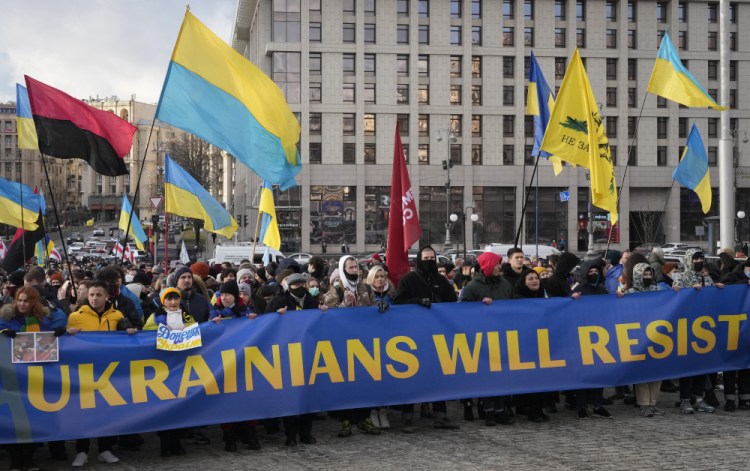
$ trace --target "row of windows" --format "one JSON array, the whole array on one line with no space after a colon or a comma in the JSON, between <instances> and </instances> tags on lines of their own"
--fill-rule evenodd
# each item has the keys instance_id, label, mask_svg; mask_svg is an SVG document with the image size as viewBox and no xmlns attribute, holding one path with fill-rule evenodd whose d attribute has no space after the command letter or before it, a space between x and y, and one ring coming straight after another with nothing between
<instances>
[{"instance_id":1,"label":"row of windows","mask_svg":"<svg viewBox=\"0 0 750 471\"><path fill-rule=\"evenodd\" d=\"M274 0L274 18L279 14L284 13L289 14L300 13L300 1ZM656 18L658 22L665 24L668 20L670 7L675 2L659 1L656 5ZM605 7L605 17L608 22L617 22L619 7L617 0L607 0ZM502 19L507 20L513 20L516 16L516 2L512 0L503 0L502 11ZM717 23L719 16L719 2L707 2L706 7L706 18L709 23ZM555 20L565 20L567 16L567 0L555 0L554 11ZM463 0L450 0L450 19L461 19L463 15ZM523 0L523 20L535 20L535 2L531 0ZM430 18L430 5L429 0L417 0L417 14L419 18ZM575 19L579 22L586 21L586 2L582 0L576 0L575 7ZM680 0L677 4L677 15L679 23L687 23L688 2ZM471 0L471 18L475 20L482 19L482 0ZM396 8L398 16L405 17L410 16L409 5L409 0L396 0ZM637 1L627 1L627 16L628 22L635 23L637 19ZM342 4L342 10L345 15L356 15L356 0L344 0ZM376 0L364 0L364 12L367 17L376 15ZM321 5L321 0L310 0L309 4L310 12L314 14L322 14ZM735 24L737 19L737 3L731 1L729 11L730 23Z\"/></svg>"}]
</instances>

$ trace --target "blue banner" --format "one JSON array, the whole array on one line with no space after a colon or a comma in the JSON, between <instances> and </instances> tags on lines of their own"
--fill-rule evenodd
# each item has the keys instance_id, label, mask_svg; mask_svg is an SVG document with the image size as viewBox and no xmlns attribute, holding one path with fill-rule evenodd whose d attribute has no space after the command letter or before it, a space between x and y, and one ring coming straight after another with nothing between
<instances>
[{"instance_id":1,"label":"blue banner","mask_svg":"<svg viewBox=\"0 0 750 471\"><path fill-rule=\"evenodd\" d=\"M291 415L309 412L487 396L620 385L750 367L750 331L746 314L750 305L747 285L628 295L624 297L594 296L580 298L498 301L489 306L479 303L435 304L429 310L421 306L395 306L382 315L375 307L291 312L201 325L202 348L173 352L157 351L155 332L123 333L81 333L60 338L60 363L11 365L9 341L0 335L0 443L5 443L97 437Z\"/></svg>"}]
</instances>

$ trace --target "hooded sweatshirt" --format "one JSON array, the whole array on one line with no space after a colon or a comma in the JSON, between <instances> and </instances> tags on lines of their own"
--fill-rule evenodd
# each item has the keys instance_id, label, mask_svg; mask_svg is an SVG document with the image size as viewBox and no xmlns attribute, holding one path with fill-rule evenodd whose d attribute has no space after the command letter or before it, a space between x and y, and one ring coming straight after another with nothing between
<instances>
[{"instance_id":1,"label":"hooded sweatshirt","mask_svg":"<svg viewBox=\"0 0 750 471\"><path fill-rule=\"evenodd\" d=\"M637 263L633 269L633 275L632 286L623 293L628 294L651 291L659 291L653 272L653 268L647 263ZM650 270L652 273L652 282L649 286L645 286L643 279L645 270Z\"/></svg>"},{"instance_id":2,"label":"hooded sweatshirt","mask_svg":"<svg viewBox=\"0 0 750 471\"><path fill-rule=\"evenodd\" d=\"M410 272L403 276L399 282L394 300L394 304L420 304L421 300L427 298L433 303L448 302L457 302L457 297L455 291L446 278L437 272L436 263L426 263L427 261L422 260L422 252L428 249L435 251L430 246L426 246L421 249L417 258L417 265L415 270Z\"/></svg>"},{"instance_id":3,"label":"hooded sweatshirt","mask_svg":"<svg viewBox=\"0 0 750 471\"><path fill-rule=\"evenodd\" d=\"M676 274L673 280L673 287L677 288L692 287L696 285L707 286L713 286L713 281L710 276L704 274L702 270L696 271L692 257L698 253L704 253L698 249L687 249L683 259L684 268L683 272Z\"/></svg>"},{"instance_id":4,"label":"hooded sweatshirt","mask_svg":"<svg viewBox=\"0 0 750 471\"><path fill-rule=\"evenodd\" d=\"M574 293L579 293L582 295L596 295L607 294L608 292L605 285L605 277L603 271L603 263L601 259L585 262L581 265L580 272L581 279L580 281L573 290ZM588 273L593 267L597 272L596 282L588 279Z\"/></svg>"},{"instance_id":5,"label":"hooded sweatshirt","mask_svg":"<svg viewBox=\"0 0 750 471\"><path fill-rule=\"evenodd\" d=\"M568 277L580 260L577 256L570 252L563 252L560 256L554 272L550 277L545 280L545 288L549 297L566 297L570 296L572 292L568 281Z\"/></svg>"},{"instance_id":6,"label":"hooded sweatshirt","mask_svg":"<svg viewBox=\"0 0 750 471\"><path fill-rule=\"evenodd\" d=\"M476 270L471 280L464 289L462 295L462 301L469 302L474 302L481 301L485 298L489 298L493 300L513 299L513 286L501 276L492 277L492 273L495 266L503 260L500 255L490 252L485 252L479 256L477 260L481 270Z\"/></svg>"}]
</instances>

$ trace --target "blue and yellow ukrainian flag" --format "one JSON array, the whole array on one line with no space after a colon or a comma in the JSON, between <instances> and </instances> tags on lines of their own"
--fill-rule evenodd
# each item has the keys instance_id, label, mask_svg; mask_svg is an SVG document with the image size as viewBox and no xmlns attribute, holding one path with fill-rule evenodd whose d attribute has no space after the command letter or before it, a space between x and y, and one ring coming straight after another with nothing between
<instances>
[{"instance_id":1,"label":"blue and yellow ukrainian flag","mask_svg":"<svg viewBox=\"0 0 750 471\"><path fill-rule=\"evenodd\" d=\"M237 230L238 224L225 208L216 200L194 178L175 162L168 154L165 160L165 178L166 182L165 189L165 211L175 215L204 220L204 230L217 233L227 238L231 238Z\"/></svg>"},{"instance_id":2,"label":"blue and yellow ukrainian flag","mask_svg":"<svg viewBox=\"0 0 750 471\"><path fill-rule=\"evenodd\" d=\"M526 114L534 117L534 145L532 151L532 156L539 156L547 158L553 163L554 172L557 176L562 170L562 163L560 159L551 155L547 152L541 150L541 144L550 119L550 111L554 105L555 101L553 93L547 83L533 52L531 52Z\"/></svg>"},{"instance_id":3,"label":"blue and yellow ukrainian flag","mask_svg":"<svg viewBox=\"0 0 750 471\"><path fill-rule=\"evenodd\" d=\"M712 195L708 159L702 139L694 123L678 165L673 172L672 177L683 186L692 190L696 193L700 200L704 214L709 213L712 202Z\"/></svg>"},{"instance_id":4,"label":"blue and yellow ukrainian flag","mask_svg":"<svg viewBox=\"0 0 750 471\"><path fill-rule=\"evenodd\" d=\"M32 189L25 185L0 178L0 223L31 231L37 230L39 226L36 222L39 212L45 213L45 207L44 200L41 195L34 193Z\"/></svg>"},{"instance_id":5,"label":"blue and yellow ukrainian flag","mask_svg":"<svg viewBox=\"0 0 750 471\"><path fill-rule=\"evenodd\" d=\"M668 34L666 32L660 46L647 90L649 92L689 107L709 107L721 111L729 109L718 105L715 101L695 78L683 65Z\"/></svg>"},{"instance_id":6,"label":"blue and yellow ukrainian flag","mask_svg":"<svg viewBox=\"0 0 750 471\"><path fill-rule=\"evenodd\" d=\"M139 250L145 251L145 247L144 245L147 240L147 237L144 231L136 213L132 209L131 203L127 197L127 194L123 194L123 199L118 227L124 232L128 231L128 223L130 219L130 229L128 233L134 240ZM130 215L131 210L133 212L132 219Z\"/></svg>"},{"instance_id":7,"label":"blue and yellow ukrainian flag","mask_svg":"<svg viewBox=\"0 0 750 471\"><path fill-rule=\"evenodd\" d=\"M271 184L263 180L263 183L259 207L259 211L262 215L262 220L259 235L259 240L268 247L280 250L281 240L276 215Z\"/></svg>"},{"instance_id":8,"label":"blue and yellow ukrainian flag","mask_svg":"<svg viewBox=\"0 0 750 471\"><path fill-rule=\"evenodd\" d=\"M262 178L285 189L296 186L295 177L302 169L297 147L300 135L300 125L290 109L280 88L258 68L224 42L187 10L173 53L156 112L156 118L189 132L230 153Z\"/></svg>"},{"instance_id":9,"label":"blue and yellow ukrainian flag","mask_svg":"<svg viewBox=\"0 0 750 471\"><path fill-rule=\"evenodd\" d=\"M18 147L21 149L38 149L38 137L31 110L27 89L21 85L17 83L17 117Z\"/></svg>"},{"instance_id":10,"label":"blue and yellow ukrainian flag","mask_svg":"<svg viewBox=\"0 0 750 471\"><path fill-rule=\"evenodd\" d=\"M44 261L50 258L52 253L55 248L55 244L54 243L49 236L45 234L44 238L39 240L35 245L35 250L34 254L36 258L36 261L39 266L44 266Z\"/></svg>"}]
</instances>

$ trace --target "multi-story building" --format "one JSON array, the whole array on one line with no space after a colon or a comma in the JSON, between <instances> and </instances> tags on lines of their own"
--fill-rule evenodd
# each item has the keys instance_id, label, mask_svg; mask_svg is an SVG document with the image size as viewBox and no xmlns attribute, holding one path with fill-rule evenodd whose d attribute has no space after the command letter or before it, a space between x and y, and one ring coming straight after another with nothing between
<instances>
[{"instance_id":1,"label":"multi-story building","mask_svg":"<svg viewBox=\"0 0 750 471\"><path fill-rule=\"evenodd\" d=\"M33 188L38 187L40 192L44 195L47 203L47 218L48 224L54 224L54 207L52 203L53 197L59 212L64 209L67 196L66 192L65 161L47 156L44 157L51 186L48 186L41 155L38 150L18 149L18 133L16 119L16 102L5 103L0 105L0 177L17 182L21 182Z\"/></svg>"},{"instance_id":2,"label":"multi-story building","mask_svg":"<svg viewBox=\"0 0 750 471\"><path fill-rule=\"evenodd\" d=\"M705 242L704 215L694 194L670 179L693 122L698 126L707 147L714 197L710 215L718 215L718 183L719 111L686 108L645 92L658 48L667 28L685 64L713 97L719 98L719 2L692 1L562 0L307 0L299 3L280 0L239 0L231 45L267 73L281 88L302 126L300 146L304 168L297 188L277 197L280 216L288 249L320 251L323 240L332 248L346 240L354 252L376 250L386 238L394 133L398 125L419 210L424 243L444 244L449 213L477 213L479 221L450 225L451 242L466 240L469 247L490 242L512 242L518 227L533 166L533 126L524 112L530 52L534 52L550 85L559 90L572 50L578 46L602 113L615 160L620 196L620 222L614 230L614 247L622 248L663 239ZM530 191L522 239L533 242L537 230L542 243L565 237L571 250L586 250L590 191L585 169L568 167L556 178L548 161L539 165L538 188ZM750 23L750 1L735 1L729 7L729 102L736 174L736 208L750 213L750 97L740 93L750 72L750 37L742 32ZM239 184L234 207L251 214L258 205L253 193L258 181L242 166L236 167ZM609 225L606 212L592 208L595 248L605 248ZM738 222L739 239L750 239L750 217Z\"/></svg>"}]
</instances>

